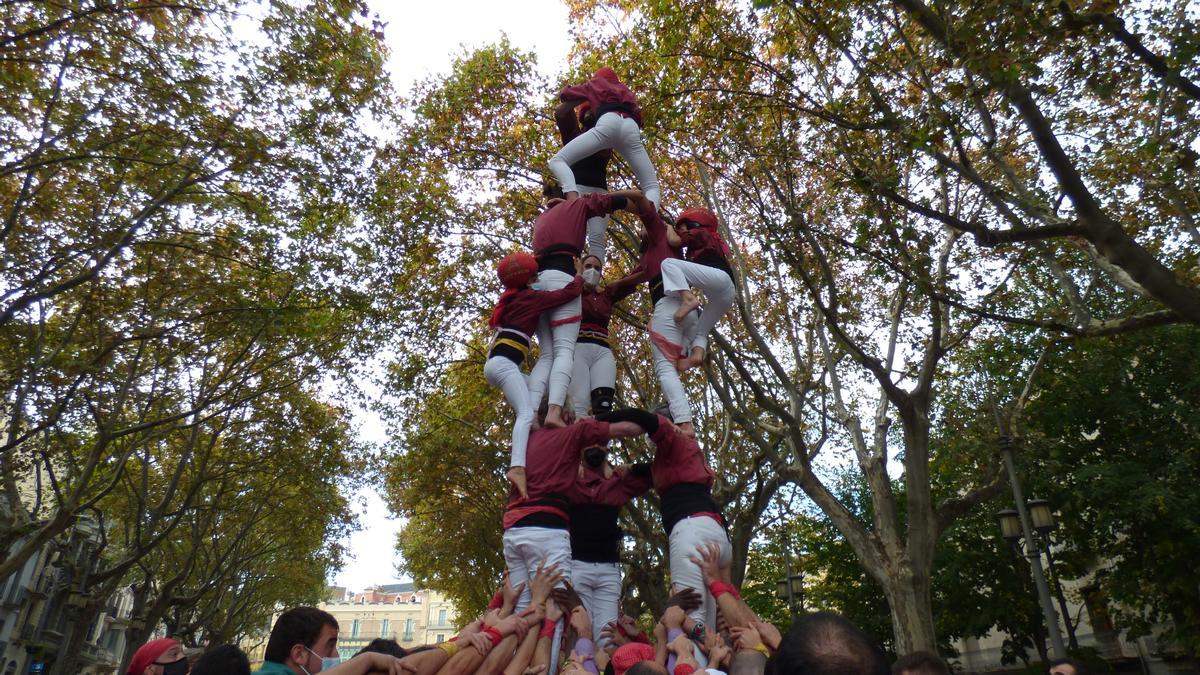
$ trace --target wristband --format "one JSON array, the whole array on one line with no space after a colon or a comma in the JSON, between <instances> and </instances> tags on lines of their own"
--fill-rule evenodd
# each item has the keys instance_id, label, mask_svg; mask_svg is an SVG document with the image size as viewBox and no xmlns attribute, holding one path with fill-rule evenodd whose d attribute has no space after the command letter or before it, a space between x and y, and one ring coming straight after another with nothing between
<instances>
[{"instance_id":1,"label":"wristband","mask_svg":"<svg viewBox=\"0 0 1200 675\"><path fill-rule=\"evenodd\" d=\"M436 644L435 647L445 652L448 657L452 657L458 652L458 644L453 639L451 640Z\"/></svg>"},{"instance_id":2,"label":"wristband","mask_svg":"<svg viewBox=\"0 0 1200 675\"><path fill-rule=\"evenodd\" d=\"M503 597L502 592L498 590L494 595L489 604L488 607L489 610L498 609L503 606Z\"/></svg>"},{"instance_id":3,"label":"wristband","mask_svg":"<svg viewBox=\"0 0 1200 675\"><path fill-rule=\"evenodd\" d=\"M691 665L686 663L677 663L674 669L674 675L691 675L695 672L695 668Z\"/></svg>"},{"instance_id":4,"label":"wristband","mask_svg":"<svg viewBox=\"0 0 1200 675\"><path fill-rule=\"evenodd\" d=\"M731 584L718 580L713 580L708 586L709 591L715 599L720 597L725 594L731 594L740 601L741 597L737 588Z\"/></svg>"},{"instance_id":5,"label":"wristband","mask_svg":"<svg viewBox=\"0 0 1200 675\"><path fill-rule=\"evenodd\" d=\"M759 644L754 647L754 650L761 653L769 658L771 654L769 649L764 643L760 642Z\"/></svg>"},{"instance_id":6,"label":"wristband","mask_svg":"<svg viewBox=\"0 0 1200 675\"><path fill-rule=\"evenodd\" d=\"M500 643L503 638L502 634L496 629L490 626L486 626L480 631L489 638L493 647Z\"/></svg>"},{"instance_id":7,"label":"wristband","mask_svg":"<svg viewBox=\"0 0 1200 675\"><path fill-rule=\"evenodd\" d=\"M544 618L542 627L539 633L539 637L553 637L556 627L557 622Z\"/></svg>"}]
</instances>

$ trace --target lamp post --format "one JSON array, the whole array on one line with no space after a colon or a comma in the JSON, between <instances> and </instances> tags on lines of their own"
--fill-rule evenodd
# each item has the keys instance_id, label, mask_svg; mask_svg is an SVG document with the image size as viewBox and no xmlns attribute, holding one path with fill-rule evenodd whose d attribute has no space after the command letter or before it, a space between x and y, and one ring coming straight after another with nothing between
<instances>
[{"instance_id":1,"label":"lamp post","mask_svg":"<svg viewBox=\"0 0 1200 675\"><path fill-rule=\"evenodd\" d=\"M999 441L1002 458L1011 484L1016 510L1007 509L998 513L1002 534L1019 552L1021 548L1020 540L1024 538L1024 553L1028 559L1050 642L1053 658L1065 658L1066 654L1058 619L1051 600L1048 585L1042 568L1039 547L1034 536L1033 520L1025 500L1015 468L1011 438L1006 434L1000 436ZM1049 516L1052 523L1052 514L1047 503L1042 499L1038 505L1038 519ZM1044 525L1045 521L1038 520Z\"/></svg>"},{"instance_id":2,"label":"lamp post","mask_svg":"<svg viewBox=\"0 0 1200 675\"><path fill-rule=\"evenodd\" d=\"M798 616L799 610L803 608L804 589L803 584L804 577L803 572L791 573L790 560L788 564L789 575L777 581L777 598L787 601L793 621Z\"/></svg>"}]
</instances>

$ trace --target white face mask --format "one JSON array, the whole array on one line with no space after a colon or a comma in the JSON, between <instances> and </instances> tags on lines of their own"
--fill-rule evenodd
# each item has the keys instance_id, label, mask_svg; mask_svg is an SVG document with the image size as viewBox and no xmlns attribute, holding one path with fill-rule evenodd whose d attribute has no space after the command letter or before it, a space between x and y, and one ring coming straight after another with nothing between
<instances>
[{"instance_id":1,"label":"white face mask","mask_svg":"<svg viewBox=\"0 0 1200 675\"><path fill-rule=\"evenodd\" d=\"M321 666L317 672L325 671L334 667L341 663L340 657L322 657L311 649L305 647L313 656L317 656L321 661ZM301 669L305 671L306 675L315 675L309 672L302 664Z\"/></svg>"},{"instance_id":2,"label":"white face mask","mask_svg":"<svg viewBox=\"0 0 1200 675\"><path fill-rule=\"evenodd\" d=\"M600 282L601 278L601 274L600 270L592 268L582 270L582 277L586 285L597 286Z\"/></svg>"}]
</instances>

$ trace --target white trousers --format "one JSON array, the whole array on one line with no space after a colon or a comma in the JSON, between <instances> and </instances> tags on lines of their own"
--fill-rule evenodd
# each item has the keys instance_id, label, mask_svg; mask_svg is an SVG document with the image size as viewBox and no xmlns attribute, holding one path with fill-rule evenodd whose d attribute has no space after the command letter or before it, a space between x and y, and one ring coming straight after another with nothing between
<instances>
[{"instance_id":1,"label":"white trousers","mask_svg":"<svg viewBox=\"0 0 1200 675\"><path fill-rule=\"evenodd\" d=\"M577 297L543 314L539 320L537 332L540 354L530 374L529 394L531 402L535 409L540 406L543 395L548 390L549 404L562 406L565 401L572 374L574 349L580 326L579 318L582 312L581 300ZM545 270L539 274L537 289L542 290L555 290L566 287L575 277L559 270ZM550 324L575 317L574 321L555 326Z\"/></svg>"},{"instance_id":2,"label":"white trousers","mask_svg":"<svg viewBox=\"0 0 1200 675\"><path fill-rule=\"evenodd\" d=\"M708 335L731 305L734 298L734 286L730 275L723 270L713 267L679 259L667 259L662 262L661 268L665 293L672 296L677 296L682 292L694 287L703 291L706 302L696 324L695 334L690 347L700 347L707 352L708 344ZM689 345L683 345L685 351L689 351Z\"/></svg>"},{"instance_id":3,"label":"white trousers","mask_svg":"<svg viewBox=\"0 0 1200 675\"><path fill-rule=\"evenodd\" d=\"M641 131L635 120L610 111L601 116L593 128L581 134L562 147L549 162L549 166L564 192L578 191L571 165L603 149L612 149L619 153L629 164L635 175L638 185L648 199L658 206L661 198L657 175L644 146Z\"/></svg>"},{"instance_id":4,"label":"white trousers","mask_svg":"<svg viewBox=\"0 0 1200 675\"><path fill-rule=\"evenodd\" d=\"M703 598L702 605L688 615L694 620L703 621L709 630L715 630L717 606L715 599L707 592L700 567L690 560L691 556L700 557L697 547L711 542L719 545L721 567L731 564L732 548L726 532L720 524L708 516L696 516L680 520L673 528L669 536L669 552L671 581L679 588L694 588Z\"/></svg>"},{"instance_id":5,"label":"white trousers","mask_svg":"<svg viewBox=\"0 0 1200 675\"><path fill-rule=\"evenodd\" d=\"M571 581L592 621L593 631L592 639L600 651L607 645L607 639L601 639L601 631L606 624L617 622L621 589L621 572L619 563L602 563L573 560L571 564Z\"/></svg>"},{"instance_id":6,"label":"white trousers","mask_svg":"<svg viewBox=\"0 0 1200 675\"><path fill-rule=\"evenodd\" d=\"M575 346L572 378L570 386L572 404L576 417L588 415L590 407L591 391L599 387L615 388L616 378L616 368L614 356L610 348L587 342L577 342Z\"/></svg>"},{"instance_id":7,"label":"white trousers","mask_svg":"<svg viewBox=\"0 0 1200 675\"><path fill-rule=\"evenodd\" d=\"M692 421L691 409L676 367L676 361L667 357L652 338L651 347L655 368L661 387L669 405L673 421L677 424ZM695 333L696 313L689 313L682 322L676 322L673 315L679 307L680 301L677 296L667 295L656 302L650 322L650 330L659 334L671 343L684 348L692 343Z\"/></svg>"},{"instance_id":8,"label":"white trousers","mask_svg":"<svg viewBox=\"0 0 1200 675\"><path fill-rule=\"evenodd\" d=\"M543 563L547 566L558 564L559 569L568 574L571 570L571 554L569 532L565 529L534 527L518 527L505 530L502 538L504 555L510 583L514 588L523 582L525 586L520 595L514 613L518 614L530 605L531 599L530 579ZM560 644L565 623L560 619L556 627L552 645ZM553 646L551 664L548 672L552 674L557 669L556 662L560 648ZM564 587L564 583L560 582L559 586Z\"/></svg>"},{"instance_id":9,"label":"white trousers","mask_svg":"<svg viewBox=\"0 0 1200 675\"><path fill-rule=\"evenodd\" d=\"M485 362L484 373L486 381L491 385L500 389L516 413L511 438L511 459L510 466L524 467L529 434L534 416L534 412L530 398L528 376L520 370L520 366L508 358L501 356L492 356Z\"/></svg>"},{"instance_id":10,"label":"white trousers","mask_svg":"<svg viewBox=\"0 0 1200 675\"><path fill-rule=\"evenodd\" d=\"M606 240L607 230L610 220L608 215L589 218L586 225L587 253L596 256L603 266L605 261L606 249ZM576 185L580 194L595 194L608 192L607 190L597 187L582 185Z\"/></svg>"}]
</instances>

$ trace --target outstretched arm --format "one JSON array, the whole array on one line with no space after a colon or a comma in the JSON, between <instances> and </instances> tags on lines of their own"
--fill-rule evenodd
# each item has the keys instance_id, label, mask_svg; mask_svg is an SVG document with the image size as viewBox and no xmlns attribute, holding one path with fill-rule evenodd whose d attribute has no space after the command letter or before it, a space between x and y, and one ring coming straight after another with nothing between
<instances>
[{"instance_id":1,"label":"outstretched arm","mask_svg":"<svg viewBox=\"0 0 1200 675\"><path fill-rule=\"evenodd\" d=\"M554 115L555 121L564 145L582 133L582 131L575 111L576 103L567 101L561 103L555 108Z\"/></svg>"},{"instance_id":2,"label":"outstretched arm","mask_svg":"<svg viewBox=\"0 0 1200 675\"><path fill-rule=\"evenodd\" d=\"M623 197L626 201L625 210L640 216L648 211L653 212L654 208L653 203L648 200L640 190L628 189L608 193L612 197Z\"/></svg>"}]
</instances>

